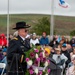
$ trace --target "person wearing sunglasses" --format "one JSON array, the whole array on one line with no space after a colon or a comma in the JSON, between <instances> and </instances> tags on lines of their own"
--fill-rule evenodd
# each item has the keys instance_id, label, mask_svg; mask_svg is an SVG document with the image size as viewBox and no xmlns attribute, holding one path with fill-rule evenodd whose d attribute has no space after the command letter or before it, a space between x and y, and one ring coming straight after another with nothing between
<instances>
[{"instance_id":1,"label":"person wearing sunglasses","mask_svg":"<svg viewBox=\"0 0 75 75\"><path fill-rule=\"evenodd\" d=\"M18 75L17 74L21 75L25 75L26 69L27 69L27 65L25 61L24 63L25 59L25 52L29 50L30 48L30 44L29 43L25 38L27 35L27 28L31 27L29 26L31 25L27 25L26 22L17 22L16 25L16 27L12 29L14 29L18 31L18 36L13 39L9 42L9 45L7 51L7 75L13 75L14 72L14 75Z\"/></svg>"}]
</instances>

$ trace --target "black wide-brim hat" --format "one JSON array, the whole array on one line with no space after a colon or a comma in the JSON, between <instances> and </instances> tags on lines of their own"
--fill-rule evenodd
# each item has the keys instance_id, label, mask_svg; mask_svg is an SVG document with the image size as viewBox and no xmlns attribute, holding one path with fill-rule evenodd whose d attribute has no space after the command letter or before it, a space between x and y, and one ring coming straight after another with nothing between
<instances>
[{"instance_id":1,"label":"black wide-brim hat","mask_svg":"<svg viewBox=\"0 0 75 75\"><path fill-rule=\"evenodd\" d=\"M18 29L16 30L24 28L29 28L30 26L31 25L27 25L26 22L17 22L16 25L16 27L12 29Z\"/></svg>"}]
</instances>

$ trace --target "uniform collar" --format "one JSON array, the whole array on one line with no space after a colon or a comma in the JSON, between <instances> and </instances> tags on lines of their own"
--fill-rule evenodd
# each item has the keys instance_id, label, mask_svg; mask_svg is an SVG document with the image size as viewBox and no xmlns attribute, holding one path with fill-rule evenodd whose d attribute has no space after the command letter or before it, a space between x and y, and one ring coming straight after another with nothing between
<instances>
[{"instance_id":1,"label":"uniform collar","mask_svg":"<svg viewBox=\"0 0 75 75\"><path fill-rule=\"evenodd\" d=\"M23 41L25 40L25 38L21 36L20 36Z\"/></svg>"}]
</instances>

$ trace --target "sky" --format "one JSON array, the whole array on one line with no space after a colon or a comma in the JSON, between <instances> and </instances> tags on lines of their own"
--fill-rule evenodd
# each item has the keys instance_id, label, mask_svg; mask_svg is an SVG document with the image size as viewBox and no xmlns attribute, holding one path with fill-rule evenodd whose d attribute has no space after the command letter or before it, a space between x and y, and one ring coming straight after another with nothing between
<instances>
[{"instance_id":1,"label":"sky","mask_svg":"<svg viewBox=\"0 0 75 75\"><path fill-rule=\"evenodd\" d=\"M51 10L52 0L9 0L9 13L12 14L46 14L51 15L52 9ZM59 6L59 2L60 4L59 0L54 0L54 15L70 16L75 16L75 7L74 3L75 5L75 0L64 0L66 4L63 5L69 4L68 5L68 7L66 8L61 7L63 6ZM0 0L0 14L7 14L8 6L7 8L8 4L8 0Z\"/></svg>"}]
</instances>

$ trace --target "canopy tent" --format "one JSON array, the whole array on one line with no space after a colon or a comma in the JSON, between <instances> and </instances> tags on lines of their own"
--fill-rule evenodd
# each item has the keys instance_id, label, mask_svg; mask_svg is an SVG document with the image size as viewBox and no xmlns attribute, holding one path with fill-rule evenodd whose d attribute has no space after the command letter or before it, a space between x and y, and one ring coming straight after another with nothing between
<instances>
[{"instance_id":1,"label":"canopy tent","mask_svg":"<svg viewBox=\"0 0 75 75\"><path fill-rule=\"evenodd\" d=\"M9 13L12 14L46 14L51 15L51 9L52 11L51 6L52 2L51 1L53 0L9 0ZM54 0L54 15L58 15L69 16L75 16L75 4L74 6L75 0L59 0ZM0 0L0 14L9 14L7 12L8 0ZM65 2L63 5L63 1ZM67 6L68 4L68 8Z\"/></svg>"}]
</instances>

